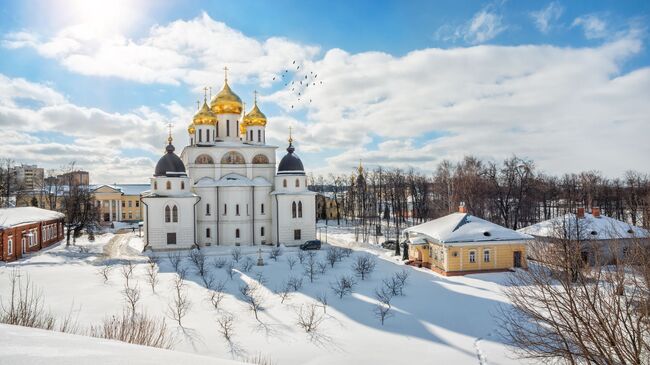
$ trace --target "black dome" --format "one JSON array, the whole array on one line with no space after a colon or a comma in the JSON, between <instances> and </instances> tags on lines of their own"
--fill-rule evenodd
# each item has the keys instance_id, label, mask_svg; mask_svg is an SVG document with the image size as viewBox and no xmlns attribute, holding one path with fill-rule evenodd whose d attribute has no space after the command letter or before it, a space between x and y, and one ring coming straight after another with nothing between
<instances>
[{"instance_id":1,"label":"black dome","mask_svg":"<svg viewBox=\"0 0 650 365\"><path fill-rule=\"evenodd\" d=\"M278 174L280 175L284 174L299 175L304 175L304 168L302 162L298 156L294 154L295 149L290 142L289 146L287 149L287 153L281 160L278 167Z\"/></svg>"},{"instance_id":2,"label":"black dome","mask_svg":"<svg viewBox=\"0 0 650 365\"><path fill-rule=\"evenodd\" d=\"M185 167L182 161L174 152L175 148L170 142L166 148L166 154L160 158L155 168L154 176L166 176L170 177L179 176L186 176L186 172Z\"/></svg>"}]
</instances>

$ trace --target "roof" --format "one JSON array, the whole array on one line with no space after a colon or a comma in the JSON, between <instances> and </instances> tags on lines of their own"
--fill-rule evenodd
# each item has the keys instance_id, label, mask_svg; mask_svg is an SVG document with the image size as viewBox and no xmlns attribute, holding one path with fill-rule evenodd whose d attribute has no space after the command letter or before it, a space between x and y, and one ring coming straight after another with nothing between
<instances>
[{"instance_id":1,"label":"roof","mask_svg":"<svg viewBox=\"0 0 650 365\"><path fill-rule=\"evenodd\" d=\"M234 173L230 173L225 175L218 180L215 180L209 177L204 177L200 179L195 183L194 187L224 187L229 186L233 187L250 186L264 186L269 187L273 185L262 177L257 177L250 179L244 176Z\"/></svg>"},{"instance_id":2,"label":"roof","mask_svg":"<svg viewBox=\"0 0 650 365\"><path fill-rule=\"evenodd\" d=\"M579 219L576 226L576 216L572 212L567 214L544 221L518 230L519 232L540 237L565 238L574 239L579 236L581 240L600 240L630 238L646 238L650 237L650 232L644 229L616 219L601 215L597 218L586 212L584 218Z\"/></svg>"},{"instance_id":3,"label":"roof","mask_svg":"<svg viewBox=\"0 0 650 365\"><path fill-rule=\"evenodd\" d=\"M0 227L10 227L25 224L58 219L64 218L65 214L54 211L33 207L18 207L16 208L8 208L0 209Z\"/></svg>"},{"instance_id":4,"label":"roof","mask_svg":"<svg viewBox=\"0 0 650 365\"><path fill-rule=\"evenodd\" d=\"M150 188L150 184L97 184L90 186L93 191L98 189L104 186L117 190L121 192L125 195L139 195L141 194Z\"/></svg>"},{"instance_id":5,"label":"roof","mask_svg":"<svg viewBox=\"0 0 650 365\"><path fill-rule=\"evenodd\" d=\"M477 242L507 242L533 239L529 235L512 230L466 213L453 213L446 216L415 226L406 229L405 231L427 236L435 241L446 244L466 243Z\"/></svg>"},{"instance_id":6,"label":"roof","mask_svg":"<svg viewBox=\"0 0 650 365\"><path fill-rule=\"evenodd\" d=\"M161 157L156 165L155 170L154 176L164 176L171 177L186 176L186 172L185 167L182 161L174 152L175 148L171 143L171 136L170 141L166 148L166 153Z\"/></svg>"},{"instance_id":7,"label":"roof","mask_svg":"<svg viewBox=\"0 0 650 365\"><path fill-rule=\"evenodd\" d=\"M287 153L281 160L278 167L278 175L305 175L304 168L302 162L298 156L294 154L295 149L290 141L289 147L287 149Z\"/></svg>"}]
</instances>

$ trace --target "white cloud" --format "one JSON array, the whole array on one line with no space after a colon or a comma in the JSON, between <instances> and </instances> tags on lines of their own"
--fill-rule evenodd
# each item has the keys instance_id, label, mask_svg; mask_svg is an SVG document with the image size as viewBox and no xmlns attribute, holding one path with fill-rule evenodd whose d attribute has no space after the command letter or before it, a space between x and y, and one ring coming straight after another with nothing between
<instances>
[{"instance_id":1,"label":"white cloud","mask_svg":"<svg viewBox=\"0 0 650 365\"><path fill-rule=\"evenodd\" d=\"M573 21L572 26L581 26L583 29L586 38L591 39L597 39L604 38L608 36L607 22L600 17L594 14L589 14L577 18Z\"/></svg>"},{"instance_id":2,"label":"white cloud","mask_svg":"<svg viewBox=\"0 0 650 365\"><path fill-rule=\"evenodd\" d=\"M560 18L564 11L563 7L558 1L553 1L544 8L538 11L531 12L530 15L533 19L536 26L542 33L548 33L553 26L553 24Z\"/></svg>"},{"instance_id":3,"label":"white cloud","mask_svg":"<svg viewBox=\"0 0 650 365\"><path fill-rule=\"evenodd\" d=\"M503 24L502 17L495 8L494 6L490 5L484 8L473 15L472 19L459 26L444 25L437 30L435 37L444 41L451 42L462 40L470 44L481 44L493 39L502 32L508 28Z\"/></svg>"}]
</instances>

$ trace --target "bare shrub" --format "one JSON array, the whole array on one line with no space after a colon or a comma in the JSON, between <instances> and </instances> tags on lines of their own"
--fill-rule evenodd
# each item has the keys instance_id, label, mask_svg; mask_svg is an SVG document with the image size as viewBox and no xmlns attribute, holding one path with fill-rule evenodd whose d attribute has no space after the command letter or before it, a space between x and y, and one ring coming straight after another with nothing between
<instances>
[{"instance_id":1,"label":"bare shrub","mask_svg":"<svg viewBox=\"0 0 650 365\"><path fill-rule=\"evenodd\" d=\"M9 294L7 302L0 302L0 323L51 330L55 328L56 319L51 313L45 310L42 292L32 285L29 275L25 273L21 273L17 268L10 272L9 279L10 283Z\"/></svg>"},{"instance_id":2,"label":"bare shrub","mask_svg":"<svg viewBox=\"0 0 650 365\"><path fill-rule=\"evenodd\" d=\"M146 275L147 281L152 290L152 294L153 292L155 295L155 290L156 286L159 282L158 275L158 268L156 262L152 260L151 259L148 263L146 270Z\"/></svg>"},{"instance_id":3,"label":"bare shrub","mask_svg":"<svg viewBox=\"0 0 650 365\"><path fill-rule=\"evenodd\" d=\"M295 256L288 256L286 260L286 261L288 265L290 270L293 270L294 267L297 262L297 260Z\"/></svg>"},{"instance_id":4,"label":"bare shrub","mask_svg":"<svg viewBox=\"0 0 650 365\"><path fill-rule=\"evenodd\" d=\"M129 288L131 287L126 286L122 292L122 294L130 312L133 316L136 312L136 307L141 297L141 293L137 285L133 288Z\"/></svg>"},{"instance_id":5,"label":"bare shrub","mask_svg":"<svg viewBox=\"0 0 650 365\"><path fill-rule=\"evenodd\" d=\"M121 270L122 275L125 280L125 283L126 287L131 287L130 282L133 277L134 273L134 270L135 266L133 262L127 259L126 264L122 265Z\"/></svg>"},{"instance_id":6,"label":"bare shrub","mask_svg":"<svg viewBox=\"0 0 650 365\"><path fill-rule=\"evenodd\" d=\"M310 304L308 305L301 305L296 312L297 316L297 322L298 326L308 333L316 332L324 320L323 314L319 313L317 310L317 304Z\"/></svg>"},{"instance_id":7,"label":"bare shrub","mask_svg":"<svg viewBox=\"0 0 650 365\"><path fill-rule=\"evenodd\" d=\"M224 268L225 268L226 272L226 273L231 280L233 279L235 272L234 266L234 262L230 261L229 261Z\"/></svg>"},{"instance_id":8,"label":"bare shrub","mask_svg":"<svg viewBox=\"0 0 650 365\"><path fill-rule=\"evenodd\" d=\"M191 303L187 295L185 284L183 280L179 275L174 280L172 284L172 288L173 294L172 302L168 304L167 313L168 317L172 319L178 323L179 327L183 328L182 319L186 316L189 311L191 307Z\"/></svg>"},{"instance_id":9,"label":"bare shrub","mask_svg":"<svg viewBox=\"0 0 650 365\"><path fill-rule=\"evenodd\" d=\"M278 258L278 257L282 255L282 251L280 247L273 247L269 253L269 258L272 259L277 262Z\"/></svg>"},{"instance_id":10,"label":"bare shrub","mask_svg":"<svg viewBox=\"0 0 650 365\"><path fill-rule=\"evenodd\" d=\"M399 291L396 295L403 296L404 295L403 291L406 285L407 285L408 279L410 275L409 271L405 269L401 270L401 271L394 273L394 277L397 282L399 283L398 287Z\"/></svg>"},{"instance_id":11,"label":"bare shrub","mask_svg":"<svg viewBox=\"0 0 650 365\"><path fill-rule=\"evenodd\" d=\"M317 265L317 269L319 273L320 274L322 275L326 273L328 267L328 263L326 262L318 262Z\"/></svg>"},{"instance_id":12,"label":"bare shrub","mask_svg":"<svg viewBox=\"0 0 650 365\"><path fill-rule=\"evenodd\" d=\"M297 257L300 264L303 264L306 257L306 255L304 251L300 250L299 252L298 250Z\"/></svg>"},{"instance_id":13,"label":"bare shrub","mask_svg":"<svg viewBox=\"0 0 650 365\"><path fill-rule=\"evenodd\" d=\"M167 253L167 257L174 270L178 273L181 264L182 258L179 252L173 251L171 251Z\"/></svg>"},{"instance_id":14,"label":"bare shrub","mask_svg":"<svg viewBox=\"0 0 650 365\"><path fill-rule=\"evenodd\" d=\"M340 262L340 257L339 249L336 247L329 247L326 251L326 261L331 265L332 269L339 260Z\"/></svg>"},{"instance_id":15,"label":"bare shrub","mask_svg":"<svg viewBox=\"0 0 650 365\"><path fill-rule=\"evenodd\" d=\"M267 284L267 280L264 276L263 272L261 271L257 271L251 276L261 285L265 285Z\"/></svg>"},{"instance_id":16,"label":"bare shrub","mask_svg":"<svg viewBox=\"0 0 650 365\"><path fill-rule=\"evenodd\" d=\"M275 362L271 359L273 358L265 356L260 353L257 353L256 355L249 357L246 358L245 362L250 364L259 365L275 365Z\"/></svg>"},{"instance_id":17,"label":"bare shrub","mask_svg":"<svg viewBox=\"0 0 650 365\"><path fill-rule=\"evenodd\" d=\"M238 263L242 257L242 253L240 248L236 247L231 250L231 255L234 261Z\"/></svg>"},{"instance_id":18,"label":"bare shrub","mask_svg":"<svg viewBox=\"0 0 650 365\"><path fill-rule=\"evenodd\" d=\"M219 269L223 268L226 264L227 263L227 259L223 257L218 257L213 260L213 266L218 269Z\"/></svg>"},{"instance_id":19,"label":"bare shrub","mask_svg":"<svg viewBox=\"0 0 650 365\"><path fill-rule=\"evenodd\" d=\"M368 254L359 255L354 263L352 267L353 271L363 280L367 277L374 271L376 264L375 258Z\"/></svg>"},{"instance_id":20,"label":"bare shrub","mask_svg":"<svg viewBox=\"0 0 650 365\"><path fill-rule=\"evenodd\" d=\"M311 256L312 252L309 252L309 253L304 261L303 266L304 264L304 271L305 275L309 277L311 283L312 281L313 284L314 279L317 277L318 271L316 259L316 255L312 255Z\"/></svg>"},{"instance_id":21,"label":"bare shrub","mask_svg":"<svg viewBox=\"0 0 650 365\"><path fill-rule=\"evenodd\" d=\"M375 316L379 319L382 325L384 324L386 318L392 316L391 309L391 302L393 295L389 289L385 286L375 290L375 296L378 301L374 309Z\"/></svg>"},{"instance_id":22,"label":"bare shrub","mask_svg":"<svg viewBox=\"0 0 650 365\"><path fill-rule=\"evenodd\" d=\"M290 276L283 284L276 293L281 297L281 304L290 297L293 292L299 291L302 287L303 283L303 279Z\"/></svg>"},{"instance_id":23,"label":"bare shrub","mask_svg":"<svg viewBox=\"0 0 650 365\"><path fill-rule=\"evenodd\" d=\"M198 275L202 277L206 276L206 261L205 254L201 250L197 249L193 249L189 252L188 257L189 261L194 264L194 267Z\"/></svg>"},{"instance_id":24,"label":"bare shrub","mask_svg":"<svg viewBox=\"0 0 650 365\"><path fill-rule=\"evenodd\" d=\"M154 318L142 313L131 314L125 311L121 315L117 315L106 318L98 325L90 326L88 335L93 337L120 341L140 345L166 349L171 349L174 343L166 324L164 318Z\"/></svg>"},{"instance_id":25,"label":"bare shrub","mask_svg":"<svg viewBox=\"0 0 650 365\"><path fill-rule=\"evenodd\" d=\"M339 253L340 251L341 258L344 257L348 258L352 255L353 251L351 248L339 248Z\"/></svg>"},{"instance_id":26,"label":"bare shrub","mask_svg":"<svg viewBox=\"0 0 650 365\"><path fill-rule=\"evenodd\" d=\"M226 282L224 281L217 281L211 285L208 291L208 299L215 309L215 310L219 310L220 304L225 296L225 292Z\"/></svg>"},{"instance_id":27,"label":"bare shrub","mask_svg":"<svg viewBox=\"0 0 650 365\"><path fill-rule=\"evenodd\" d=\"M326 313L328 304L328 297L326 292L322 292L316 297L318 302L323 309L323 313L327 314Z\"/></svg>"},{"instance_id":28,"label":"bare shrub","mask_svg":"<svg viewBox=\"0 0 650 365\"><path fill-rule=\"evenodd\" d=\"M348 275L343 275L338 278L335 282L330 282L330 287L341 300L345 295L348 295L352 293L353 288L356 284L356 280L352 276Z\"/></svg>"},{"instance_id":29,"label":"bare shrub","mask_svg":"<svg viewBox=\"0 0 650 365\"><path fill-rule=\"evenodd\" d=\"M105 285L109 281L110 275L113 269L113 266L109 265L102 265L97 271L98 275L102 276L103 282Z\"/></svg>"},{"instance_id":30,"label":"bare shrub","mask_svg":"<svg viewBox=\"0 0 650 365\"><path fill-rule=\"evenodd\" d=\"M205 272L204 275L201 276L202 282L203 280L204 287L209 289L214 283L215 279L213 275L211 273Z\"/></svg>"},{"instance_id":31,"label":"bare shrub","mask_svg":"<svg viewBox=\"0 0 650 365\"><path fill-rule=\"evenodd\" d=\"M240 269L241 271L246 273L250 271L254 265L253 259L249 257L245 257L247 258L243 260L240 266Z\"/></svg>"},{"instance_id":32,"label":"bare shrub","mask_svg":"<svg viewBox=\"0 0 650 365\"><path fill-rule=\"evenodd\" d=\"M231 343L235 332L235 317L231 314L224 314L217 319L218 331L224 338L228 343Z\"/></svg>"},{"instance_id":33,"label":"bare shrub","mask_svg":"<svg viewBox=\"0 0 650 365\"><path fill-rule=\"evenodd\" d=\"M261 310L263 309L264 297L261 291L260 285L256 283L248 284L241 285L239 289L241 295L241 299L247 303L251 311L253 311L256 320L261 322L258 315Z\"/></svg>"}]
</instances>

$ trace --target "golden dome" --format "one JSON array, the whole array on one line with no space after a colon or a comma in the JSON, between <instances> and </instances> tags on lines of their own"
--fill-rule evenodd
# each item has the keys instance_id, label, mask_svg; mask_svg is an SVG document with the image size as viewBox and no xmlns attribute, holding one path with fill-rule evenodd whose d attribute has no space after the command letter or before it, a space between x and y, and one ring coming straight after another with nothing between
<instances>
[{"instance_id":1,"label":"golden dome","mask_svg":"<svg viewBox=\"0 0 650 365\"><path fill-rule=\"evenodd\" d=\"M242 110L242 102L240 98L231 90L226 79L223 87L221 91L215 96L211 102L211 109L213 113L220 114L241 114Z\"/></svg>"},{"instance_id":2,"label":"golden dome","mask_svg":"<svg viewBox=\"0 0 650 365\"><path fill-rule=\"evenodd\" d=\"M207 104L206 98L203 104L203 105L197 114L193 118L193 125L212 125L216 124L217 120L216 116L214 114L210 109Z\"/></svg>"},{"instance_id":3,"label":"golden dome","mask_svg":"<svg viewBox=\"0 0 650 365\"><path fill-rule=\"evenodd\" d=\"M266 126L267 120L265 114L261 112L257 105L257 91L255 94L254 105L250 112L245 115L243 119L243 125L246 126L262 126L262 127Z\"/></svg>"},{"instance_id":4,"label":"golden dome","mask_svg":"<svg viewBox=\"0 0 650 365\"><path fill-rule=\"evenodd\" d=\"M194 134L195 132L195 127L193 123L189 125L187 130L189 134Z\"/></svg>"}]
</instances>

